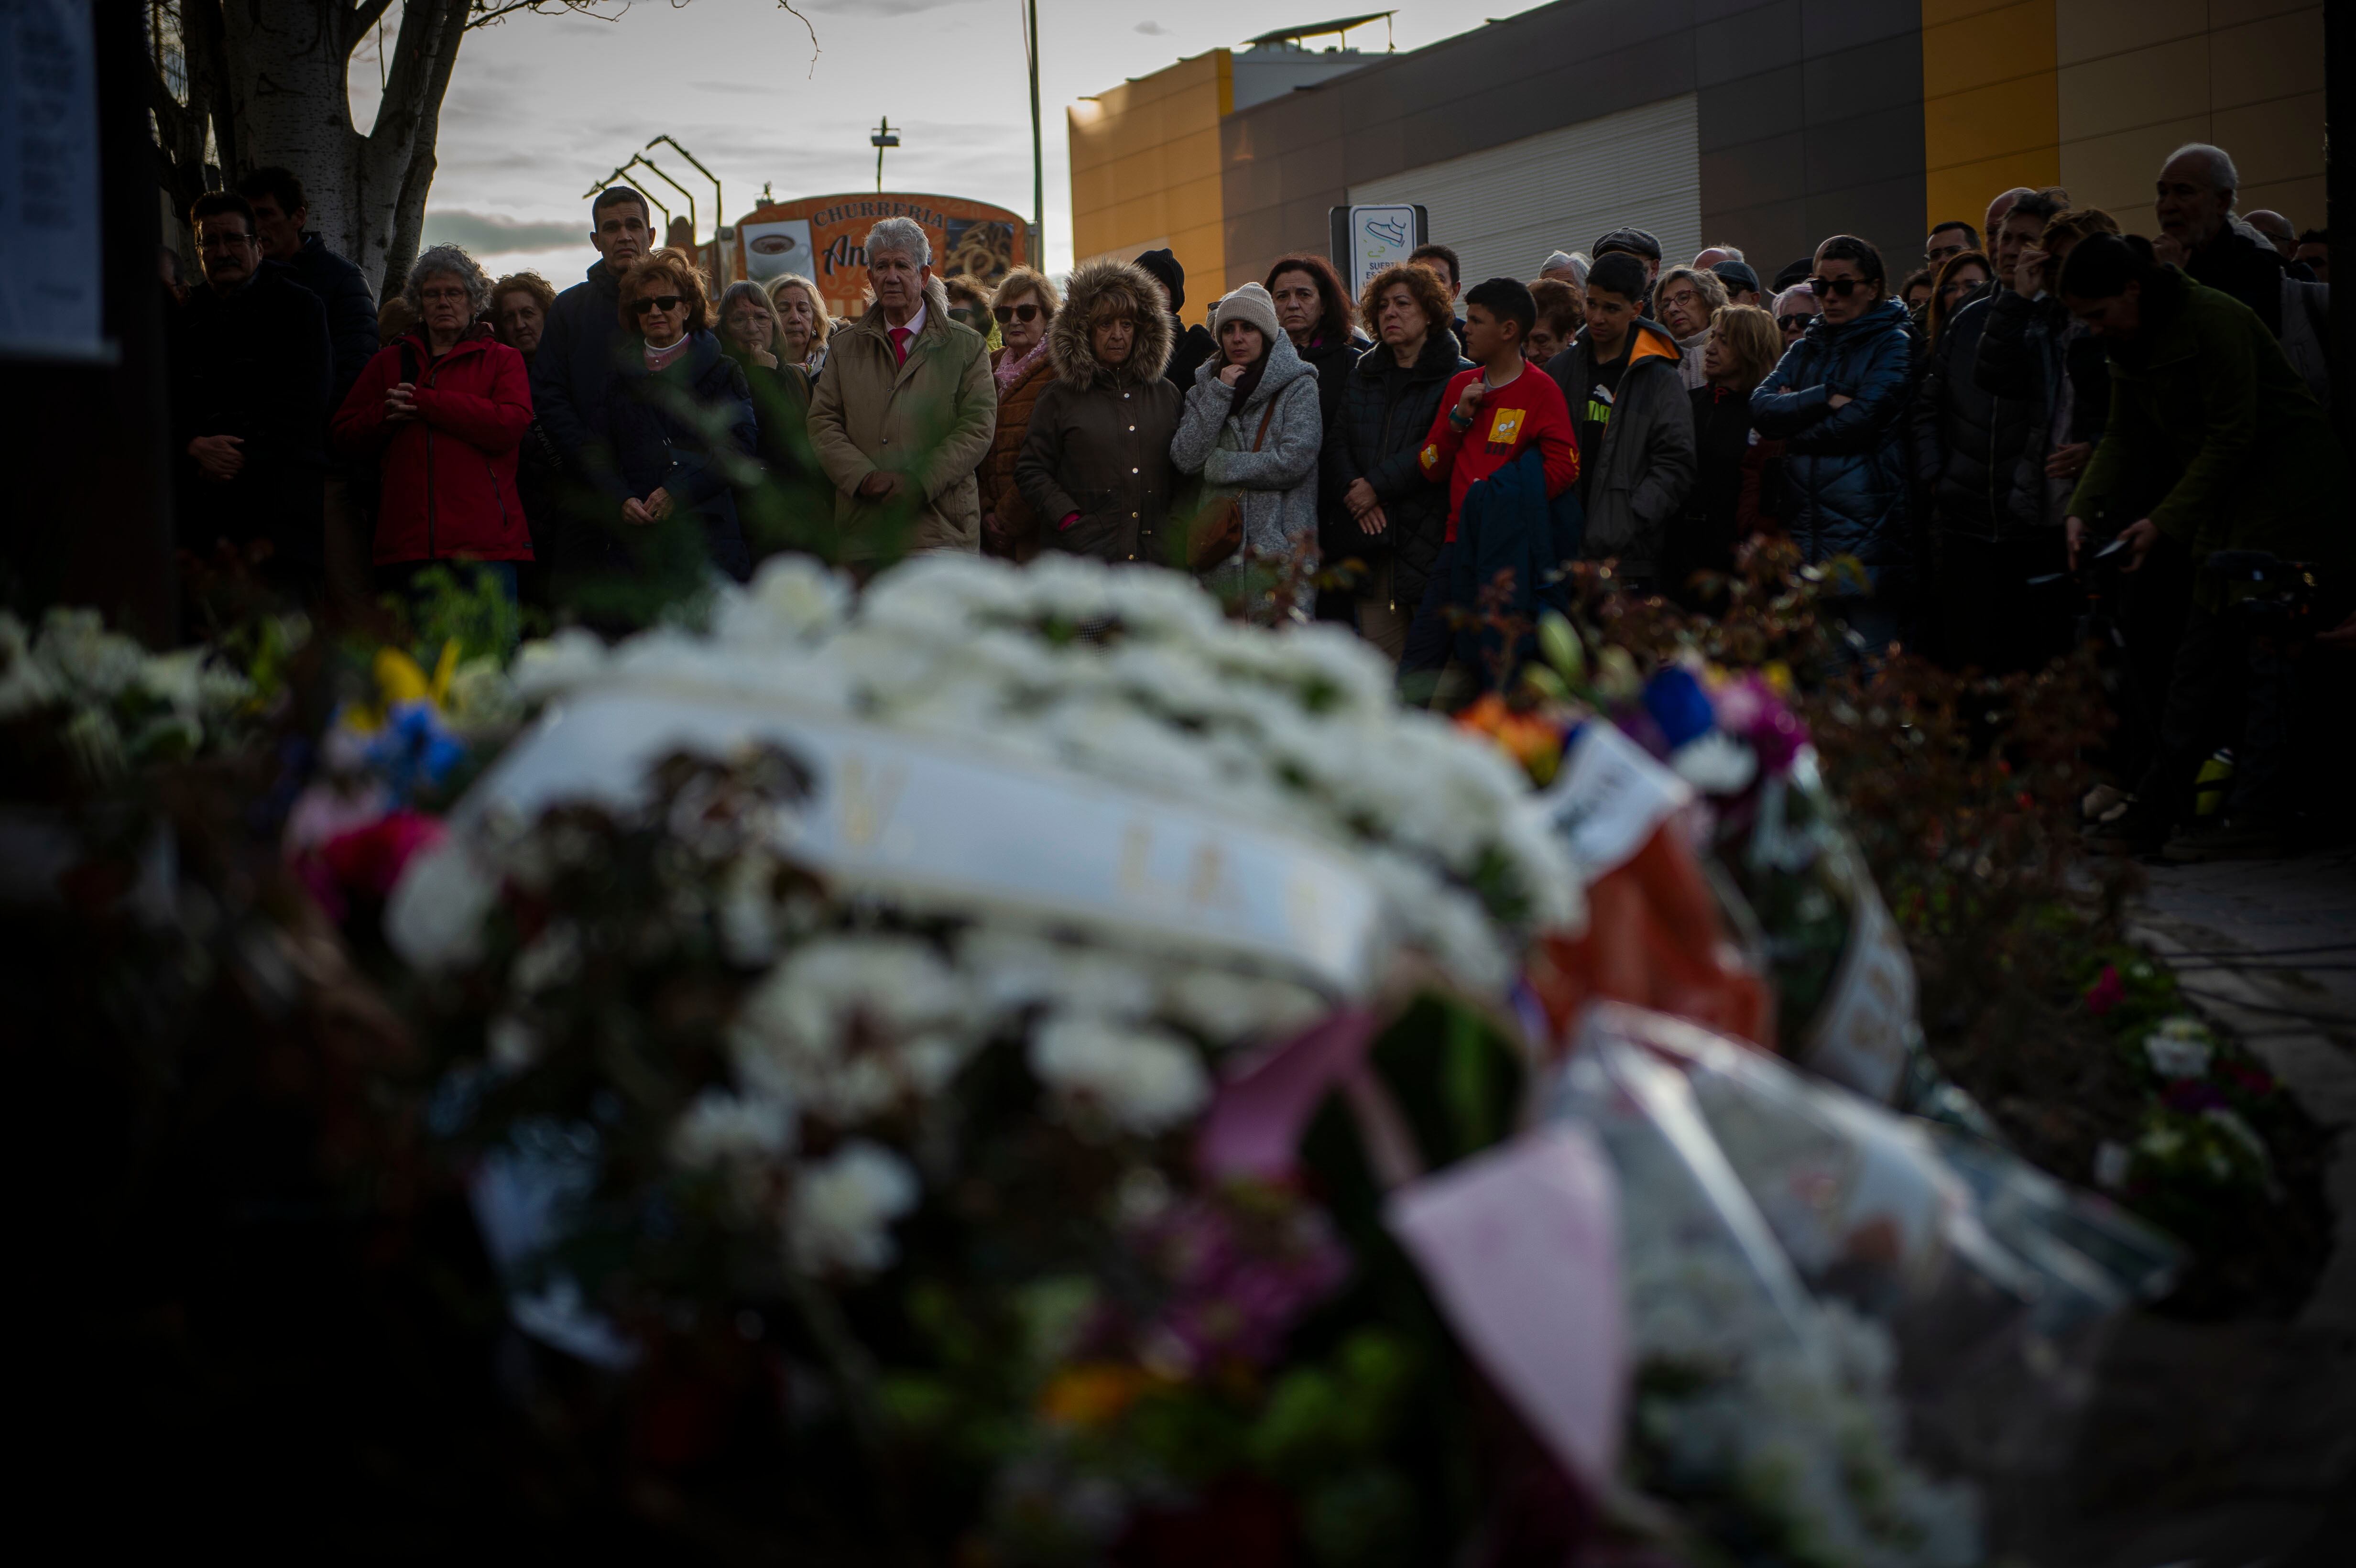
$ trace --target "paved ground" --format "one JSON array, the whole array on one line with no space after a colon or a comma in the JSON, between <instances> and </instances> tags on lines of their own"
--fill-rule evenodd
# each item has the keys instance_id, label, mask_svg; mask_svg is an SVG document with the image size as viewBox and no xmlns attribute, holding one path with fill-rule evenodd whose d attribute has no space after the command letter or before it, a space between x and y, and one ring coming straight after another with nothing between
<instances>
[{"instance_id":1,"label":"paved ground","mask_svg":"<svg viewBox=\"0 0 2356 1568\"><path fill-rule=\"evenodd\" d=\"M2356 850L2340 849L2287 861L2149 868L2150 885L2138 908L2136 938L2172 964L2197 1008L2251 1044L2317 1121L2339 1136L2326 1183L2337 1214L2332 1254L2313 1295L2294 1321L2194 1325L2140 1316L2120 1326L2086 1419L2070 1521L2057 1521L2040 1562L2092 1568L2304 1568L2356 1562Z\"/></svg>"}]
</instances>

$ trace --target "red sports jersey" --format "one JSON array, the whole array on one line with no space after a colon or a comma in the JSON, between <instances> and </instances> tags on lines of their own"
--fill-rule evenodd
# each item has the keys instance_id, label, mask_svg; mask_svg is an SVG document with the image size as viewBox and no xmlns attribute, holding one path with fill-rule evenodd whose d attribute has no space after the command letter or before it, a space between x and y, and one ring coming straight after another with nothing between
<instances>
[{"instance_id":1,"label":"red sports jersey","mask_svg":"<svg viewBox=\"0 0 2356 1568\"><path fill-rule=\"evenodd\" d=\"M1474 414L1471 427L1460 435L1449 420L1465 387L1484 372L1477 368L1458 373L1448 384L1435 422L1418 458L1423 473L1435 483L1445 477L1451 485L1446 540L1455 540L1462 501L1470 486L1516 458L1534 441L1542 451L1547 495L1551 500L1576 483L1580 470L1576 434L1561 390L1543 370L1526 362L1523 372L1514 380L1489 392Z\"/></svg>"}]
</instances>

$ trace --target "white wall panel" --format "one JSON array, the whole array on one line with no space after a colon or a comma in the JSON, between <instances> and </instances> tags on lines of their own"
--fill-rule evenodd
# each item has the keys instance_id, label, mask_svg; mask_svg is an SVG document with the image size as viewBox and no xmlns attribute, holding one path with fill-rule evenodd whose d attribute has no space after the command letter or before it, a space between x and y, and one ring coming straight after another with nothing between
<instances>
[{"instance_id":1,"label":"white wall panel","mask_svg":"<svg viewBox=\"0 0 2356 1568\"><path fill-rule=\"evenodd\" d=\"M1687 261L1701 248L1697 98L1687 94L1354 186L1348 195L1352 204L1415 202L1429 209L1431 239L1459 251L1465 285L1494 275L1532 280L1550 251L1589 251L1598 238L1616 228L1635 227L1651 231L1662 243L1666 266Z\"/></svg>"}]
</instances>

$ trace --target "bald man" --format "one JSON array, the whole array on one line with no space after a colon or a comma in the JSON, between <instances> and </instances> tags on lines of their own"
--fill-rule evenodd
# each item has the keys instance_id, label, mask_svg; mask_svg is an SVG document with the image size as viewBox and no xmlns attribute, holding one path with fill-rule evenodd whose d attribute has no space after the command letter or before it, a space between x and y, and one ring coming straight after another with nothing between
<instances>
[{"instance_id":1,"label":"bald man","mask_svg":"<svg viewBox=\"0 0 2356 1568\"><path fill-rule=\"evenodd\" d=\"M2244 221L2264 237L2286 261L2296 253L2297 231L2286 217L2270 209L2258 209L2245 215Z\"/></svg>"},{"instance_id":2,"label":"bald man","mask_svg":"<svg viewBox=\"0 0 2356 1568\"><path fill-rule=\"evenodd\" d=\"M1987 208L1981 232L1989 235L1997 233L2006 216L2019 198L2034 193L2032 187L2013 187L1995 198Z\"/></svg>"}]
</instances>

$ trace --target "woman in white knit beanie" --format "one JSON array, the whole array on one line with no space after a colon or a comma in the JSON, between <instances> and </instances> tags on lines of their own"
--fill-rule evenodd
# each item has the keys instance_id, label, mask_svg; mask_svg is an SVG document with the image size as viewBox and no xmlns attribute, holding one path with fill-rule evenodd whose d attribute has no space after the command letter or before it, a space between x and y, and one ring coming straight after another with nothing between
<instances>
[{"instance_id":1,"label":"woman in white knit beanie","mask_svg":"<svg viewBox=\"0 0 2356 1568\"><path fill-rule=\"evenodd\" d=\"M1323 432L1316 371L1298 356L1279 324L1272 298L1259 283L1248 282L1217 302L1208 318L1219 351L1197 368L1170 452L1181 472L1205 477L1206 516L1224 496L1235 496L1242 519L1242 544L1237 555L1205 571L1205 581L1217 592L1256 589L1246 613L1263 623L1275 617L1274 600L1255 582L1268 573L1246 570L1249 560L1258 557L1280 565L1299 555L1313 555L1316 542L1316 475ZM1290 606L1292 615L1305 619L1314 606L1302 601Z\"/></svg>"}]
</instances>

